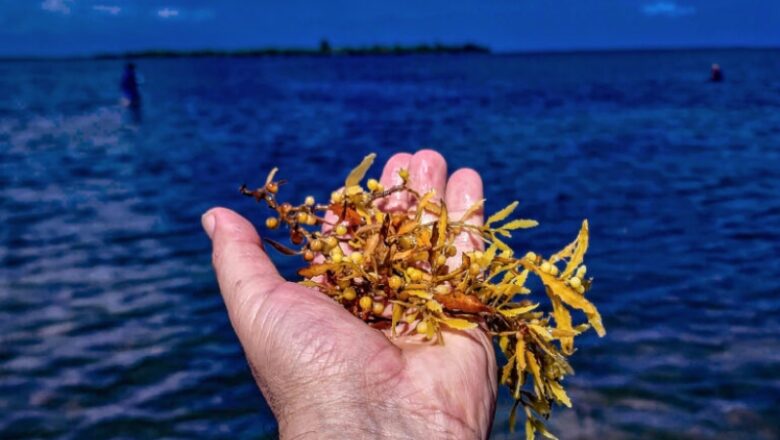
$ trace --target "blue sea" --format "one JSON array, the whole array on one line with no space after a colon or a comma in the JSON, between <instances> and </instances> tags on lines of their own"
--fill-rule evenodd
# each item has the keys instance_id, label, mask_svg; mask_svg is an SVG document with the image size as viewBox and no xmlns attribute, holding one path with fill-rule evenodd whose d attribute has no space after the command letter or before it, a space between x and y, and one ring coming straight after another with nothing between
<instances>
[{"instance_id":1,"label":"blue sea","mask_svg":"<svg viewBox=\"0 0 780 440\"><path fill-rule=\"evenodd\" d=\"M0 438L274 438L275 422L255 385L230 326L210 266L210 244L200 228L200 214L215 204L233 208L261 225L265 210L237 193L241 183L260 184L271 167L280 166L284 197L299 201L308 193L324 199L364 154L374 151L382 162L396 152L435 147L447 157L451 171L469 165L484 177L488 209L494 211L517 198L521 216L539 219L540 227L515 236L514 246L550 254L574 238L583 217L591 222L589 273L596 278L590 297L603 313L608 336L584 335L572 360L577 374L567 381L575 408L556 410L549 426L564 439L780 439L780 51L776 50L697 51L329 58L183 59L138 60L144 106L137 113L118 106L122 61L0 61ZM493 438L508 438L509 395L501 394ZM274 256L284 274L293 278L299 260ZM711 63L723 66L724 83L707 82Z\"/></svg>"}]
</instances>

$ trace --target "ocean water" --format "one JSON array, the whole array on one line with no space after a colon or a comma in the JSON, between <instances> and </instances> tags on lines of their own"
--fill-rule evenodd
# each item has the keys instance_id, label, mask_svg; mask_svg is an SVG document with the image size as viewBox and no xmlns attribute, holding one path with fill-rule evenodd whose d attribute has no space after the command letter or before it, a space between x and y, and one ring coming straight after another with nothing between
<instances>
[{"instance_id":1,"label":"ocean water","mask_svg":"<svg viewBox=\"0 0 780 440\"><path fill-rule=\"evenodd\" d=\"M555 411L550 428L564 439L685 438L780 438L780 52L775 50L360 58L184 59L138 61L144 105L137 115L117 106L121 61L0 62L0 438L274 438L276 425L251 377L226 316L210 266L209 243L200 228L199 215L214 204L232 207L260 224L266 212L236 192L241 183L259 183L274 164L291 183L282 190L293 200L310 193L323 199L363 155L374 150L383 162L395 152L431 147L447 156L451 171L468 165L483 174L489 211L519 198L521 215L540 220L539 228L515 236L515 246L551 253L574 237L581 219L590 219L592 239L588 267L596 282L589 296L601 309L608 332L607 337L584 336L572 361L577 373L567 381L575 408ZM508 396L501 394L493 437L507 438ZM706 82L711 62L722 64L727 81L717 85ZM292 277L298 261L276 258L283 272Z\"/></svg>"}]
</instances>

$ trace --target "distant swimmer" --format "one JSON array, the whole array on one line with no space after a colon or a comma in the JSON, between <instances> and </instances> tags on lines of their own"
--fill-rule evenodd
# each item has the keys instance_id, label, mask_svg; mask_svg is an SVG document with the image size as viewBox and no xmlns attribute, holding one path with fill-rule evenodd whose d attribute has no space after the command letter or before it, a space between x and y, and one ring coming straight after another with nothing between
<instances>
[{"instance_id":1,"label":"distant swimmer","mask_svg":"<svg viewBox=\"0 0 780 440\"><path fill-rule=\"evenodd\" d=\"M722 82L724 78L723 79L723 74L721 68L718 64L712 64L710 81L713 82Z\"/></svg>"},{"instance_id":2,"label":"distant swimmer","mask_svg":"<svg viewBox=\"0 0 780 440\"><path fill-rule=\"evenodd\" d=\"M121 100L123 105L129 107L140 107L141 101L140 93L138 87L138 82L136 74L135 65L132 63L126 63L120 86L122 94L122 98Z\"/></svg>"}]
</instances>

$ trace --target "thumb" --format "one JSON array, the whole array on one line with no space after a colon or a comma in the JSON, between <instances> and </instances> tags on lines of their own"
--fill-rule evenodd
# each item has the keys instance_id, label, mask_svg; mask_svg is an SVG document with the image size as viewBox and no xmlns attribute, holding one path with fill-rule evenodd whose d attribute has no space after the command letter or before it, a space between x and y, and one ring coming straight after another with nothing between
<instances>
[{"instance_id":1,"label":"thumb","mask_svg":"<svg viewBox=\"0 0 780 440\"><path fill-rule=\"evenodd\" d=\"M306 384L329 368L332 375L360 367L366 359L383 358L375 354L385 352L391 361L397 361L394 351L384 350L391 347L383 334L367 326L330 298L312 289L285 282L261 247L259 235L249 221L232 211L224 208L214 208L202 215L202 224L213 243L213 263L222 295L233 327L244 349L258 384L270 402L288 397L279 390L290 389L290 383ZM281 411L277 404L273 411Z\"/></svg>"},{"instance_id":2,"label":"thumb","mask_svg":"<svg viewBox=\"0 0 780 440\"><path fill-rule=\"evenodd\" d=\"M265 296L285 282L266 253L262 250L260 238L250 222L235 212L225 208L213 208L205 213L201 219L204 229L211 239L213 248L212 259L220 289L233 327L241 340L245 342L250 330L251 310L255 309Z\"/></svg>"}]
</instances>

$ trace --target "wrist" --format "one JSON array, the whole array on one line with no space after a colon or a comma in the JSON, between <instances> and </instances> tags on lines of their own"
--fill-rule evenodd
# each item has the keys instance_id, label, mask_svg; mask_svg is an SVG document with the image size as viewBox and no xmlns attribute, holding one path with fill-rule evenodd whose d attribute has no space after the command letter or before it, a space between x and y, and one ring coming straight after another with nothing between
<instances>
[{"instance_id":1,"label":"wrist","mask_svg":"<svg viewBox=\"0 0 780 440\"><path fill-rule=\"evenodd\" d=\"M438 410L421 410L412 406L400 408L384 403L364 402L349 404L313 404L308 408L297 411L288 412L284 418L278 417L280 438L293 440L318 439L341 439L346 438L363 439L483 439L489 436L489 426L482 429L469 426L464 421Z\"/></svg>"}]
</instances>

